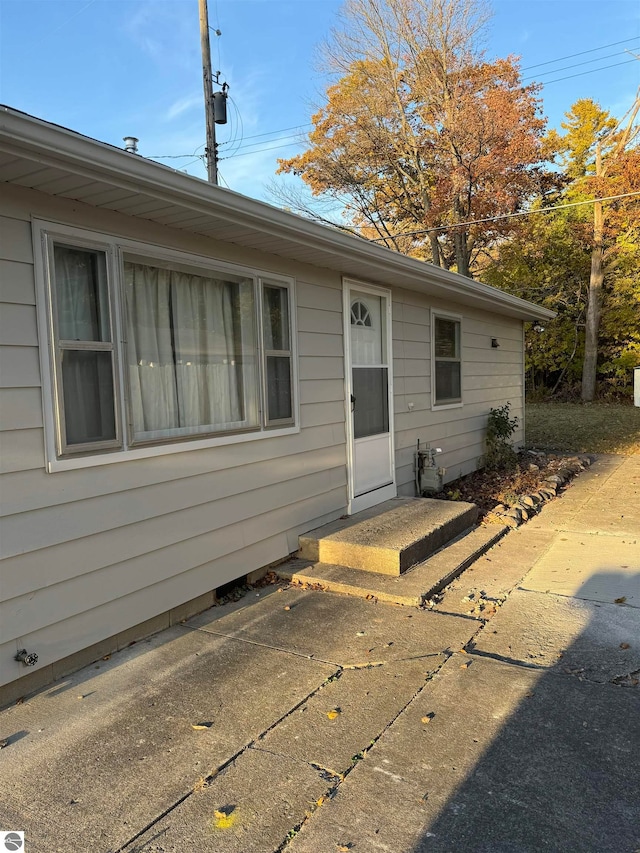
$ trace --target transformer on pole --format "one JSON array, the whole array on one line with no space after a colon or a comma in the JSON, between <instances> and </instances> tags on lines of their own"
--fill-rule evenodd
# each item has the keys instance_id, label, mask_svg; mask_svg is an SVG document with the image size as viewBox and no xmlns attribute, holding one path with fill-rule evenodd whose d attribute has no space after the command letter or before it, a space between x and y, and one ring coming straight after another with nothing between
<instances>
[{"instance_id":1,"label":"transformer on pole","mask_svg":"<svg viewBox=\"0 0 640 853\"><path fill-rule=\"evenodd\" d=\"M199 13L205 108L206 130L206 142L205 153L207 165L208 181L214 184L218 185L218 155L215 131L215 124L227 124L227 113L226 106L228 87L226 83L222 84L221 91L213 92L213 77L211 67L211 61L208 16L207 0L199 0ZM220 72L218 70L215 81L219 86Z\"/></svg>"}]
</instances>

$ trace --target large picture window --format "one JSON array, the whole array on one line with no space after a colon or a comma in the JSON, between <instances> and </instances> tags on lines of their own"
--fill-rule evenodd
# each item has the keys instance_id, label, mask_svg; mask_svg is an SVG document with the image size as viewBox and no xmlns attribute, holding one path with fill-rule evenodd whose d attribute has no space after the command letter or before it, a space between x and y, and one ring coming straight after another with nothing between
<instances>
[{"instance_id":1,"label":"large picture window","mask_svg":"<svg viewBox=\"0 0 640 853\"><path fill-rule=\"evenodd\" d=\"M133 261L124 257L124 275L127 328L127 359L130 403L134 441L252 428L259 426L256 372L257 348L254 314L254 289L252 280L235 276L216 278Z\"/></svg>"},{"instance_id":2,"label":"large picture window","mask_svg":"<svg viewBox=\"0 0 640 853\"><path fill-rule=\"evenodd\" d=\"M46 277L52 357L53 399L57 456L110 452L190 438L264 431L295 425L295 406L291 283L222 265L178 255L168 258L113 242L63 238L46 233Z\"/></svg>"},{"instance_id":3,"label":"large picture window","mask_svg":"<svg viewBox=\"0 0 640 853\"><path fill-rule=\"evenodd\" d=\"M447 405L460 404L462 400L461 375L461 323L459 319L447 316L434 315L433 322L433 328L434 400L434 405Z\"/></svg>"}]
</instances>

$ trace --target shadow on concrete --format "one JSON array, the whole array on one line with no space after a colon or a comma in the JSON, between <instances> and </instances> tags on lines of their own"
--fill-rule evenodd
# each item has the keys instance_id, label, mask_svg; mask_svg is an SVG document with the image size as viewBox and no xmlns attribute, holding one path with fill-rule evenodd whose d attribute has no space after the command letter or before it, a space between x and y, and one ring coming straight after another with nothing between
<instances>
[{"instance_id":1,"label":"shadow on concrete","mask_svg":"<svg viewBox=\"0 0 640 853\"><path fill-rule=\"evenodd\" d=\"M588 669L566 667L566 659L575 659L574 650L580 646L583 655L596 644L599 631L584 642L589 626L552 666L539 673L524 661L478 659L478 666L493 667L496 674L496 691L504 691L523 674L523 665L532 679L529 691L520 693L521 699L483 755L423 833L413 852L482 853L637 853L640 849L640 691L638 670L605 680L589 680ZM637 630L628 643L637 648L629 660L629 667L639 667L640 613L638 609ZM584 586L598 579L614 590L618 575L599 571ZM610 618L615 625L617 608L630 606L625 603L610 606ZM474 708L459 708L473 720ZM604 631L602 643L611 642L611 633ZM600 648L600 656L609 650Z\"/></svg>"},{"instance_id":2,"label":"shadow on concrete","mask_svg":"<svg viewBox=\"0 0 640 853\"><path fill-rule=\"evenodd\" d=\"M23 729L15 732L3 738L1 749L11 745L16 743L29 735L31 731Z\"/></svg>"}]
</instances>

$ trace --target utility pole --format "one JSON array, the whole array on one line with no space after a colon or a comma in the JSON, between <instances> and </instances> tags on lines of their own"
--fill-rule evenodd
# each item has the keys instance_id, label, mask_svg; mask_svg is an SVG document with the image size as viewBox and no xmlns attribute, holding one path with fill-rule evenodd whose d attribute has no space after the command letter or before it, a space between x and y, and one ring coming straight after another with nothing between
<instances>
[{"instance_id":1,"label":"utility pole","mask_svg":"<svg viewBox=\"0 0 640 853\"><path fill-rule=\"evenodd\" d=\"M207 0L199 0L199 13L201 44L206 125L206 146L205 150L207 163L208 182L218 185L217 160L217 148L215 128L210 45Z\"/></svg>"}]
</instances>

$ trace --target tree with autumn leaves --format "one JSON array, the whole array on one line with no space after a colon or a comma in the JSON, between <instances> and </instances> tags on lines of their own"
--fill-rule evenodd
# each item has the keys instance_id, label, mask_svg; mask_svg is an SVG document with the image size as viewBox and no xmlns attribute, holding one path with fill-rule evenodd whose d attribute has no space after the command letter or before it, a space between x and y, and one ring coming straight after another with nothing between
<instances>
[{"instance_id":1,"label":"tree with autumn leaves","mask_svg":"<svg viewBox=\"0 0 640 853\"><path fill-rule=\"evenodd\" d=\"M511 231L509 220L450 227L476 219L490 219L517 210L549 180L542 166L544 125L535 85L523 86L515 57L487 62L478 47L488 16L480 0L347 0L341 26L324 49L325 66L339 78L328 90L326 102L313 117L308 150L281 162L279 171L300 176L316 197L331 197L341 203L350 226L361 235L468 276L496 242Z\"/></svg>"},{"instance_id":2,"label":"tree with autumn leaves","mask_svg":"<svg viewBox=\"0 0 640 853\"><path fill-rule=\"evenodd\" d=\"M532 201L532 215L525 217L509 241L501 244L481 276L485 281L556 310L559 316L542 331L527 330L527 360L531 380L554 392L561 384L580 385L580 397L587 402L595 399L597 378L605 388L630 388L632 368L640 365L640 152L636 119L640 110L640 92L625 119L618 121L591 99L580 99L569 109L561 126L564 133L550 132L547 138L549 153L559 168L561 190Z\"/></svg>"},{"instance_id":3,"label":"tree with autumn leaves","mask_svg":"<svg viewBox=\"0 0 640 853\"><path fill-rule=\"evenodd\" d=\"M568 113L561 132L546 133L536 84L523 86L516 57L487 61L479 48L489 16L481 0L347 0L340 25L323 49L323 66L335 77L314 117L306 152L279 162L279 172L300 176L318 203L310 207L297 192L277 193L289 208L326 222L318 204L328 199L340 206L344 223L338 224L396 250L483 280L556 310L559 317L542 332L530 331L526 339L530 371L550 390L581 380L583 400L594 399L597 375L612 384L630 377L630 368L640 361L640 264L638 196L627 195L640 190L640 152L637 146L639 99L622 123L588 99L576 102ZM597 199L624 196L607 203Z\"/></svg>"}]
</instances>

